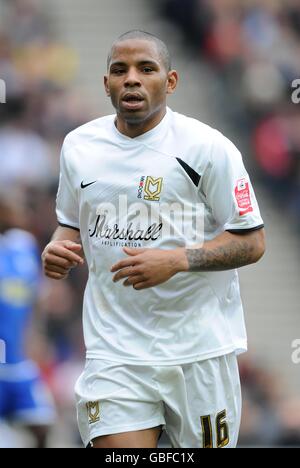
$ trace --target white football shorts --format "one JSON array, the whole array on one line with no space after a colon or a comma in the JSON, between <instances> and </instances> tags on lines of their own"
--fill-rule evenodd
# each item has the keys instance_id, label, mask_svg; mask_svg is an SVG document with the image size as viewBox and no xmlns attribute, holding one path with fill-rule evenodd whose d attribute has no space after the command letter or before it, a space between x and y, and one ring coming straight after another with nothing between
<instances>
[{"instance_id":1,"label":"white football shorts","mask_svg":"<svg viewBox=\"0 0 300 468\"><path fill-rule=\"evenodd\" d=\"M241 388L236 354L235 353L186 365L161 366L128 365L99 360L88 360L83 373L77 381L76 388L78 423L83 442L87 447L91 441L100 436L148 429L160 426L165 429L174 448L235 448L237 444L241 417Z\"/></svg>"}]
</instances>

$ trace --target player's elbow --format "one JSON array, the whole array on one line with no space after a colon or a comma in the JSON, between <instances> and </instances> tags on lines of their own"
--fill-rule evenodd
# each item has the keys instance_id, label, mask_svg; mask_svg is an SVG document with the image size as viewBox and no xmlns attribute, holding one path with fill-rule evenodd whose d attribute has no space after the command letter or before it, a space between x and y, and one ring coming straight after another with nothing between
<instances>
[{"instance_id":1,"label":"player's elbow","mask_svg":"<svg viewBox=\"0 0 300 468\"><path fill-rule=\"evenodd\" d=\"M253 241L254 248L253 251L253 263L256 263L261 260L261 259L264 255L266 250L266 245L265 230L263 229L259 229L255 234Z\"/></svg>"}]
</instances>

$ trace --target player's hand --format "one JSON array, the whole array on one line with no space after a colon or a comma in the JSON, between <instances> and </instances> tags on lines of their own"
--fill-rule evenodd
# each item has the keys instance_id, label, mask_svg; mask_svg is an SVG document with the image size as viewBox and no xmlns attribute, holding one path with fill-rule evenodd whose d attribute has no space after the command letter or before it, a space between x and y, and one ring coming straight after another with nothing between
<instances>
[{"instance_id":1,"label":"player's hand","mask_svg":"<svg viewBox=\"0 0 300 468\"><path fill-rule=\"evenodd\" d=\"M45 249L42 255L43 270L46 276L52 279L59 280L67 278L68 275L71 269L84 264L84 260L80 254L82 254L82 245L68 240L62 241L53 241L48 244Z\"/></svg>"},{"instance_id":2,"label":"player's hand","mask_svg":"<svg viewBox=\"0 0 300 468\"><path fill-rule=\"evenodd\" d=\"M150 249L135 249L126 247L122 250L129 256L112 266L111 272L116 273L113 277L114 282L125 280L123 283L124 286L133 286L134 289L139 290L150 288L163 283L169 280L173 276L179 272L188 270L188 263L184 248L180 248L172 250Z\"/></svg>"}]
</instances>

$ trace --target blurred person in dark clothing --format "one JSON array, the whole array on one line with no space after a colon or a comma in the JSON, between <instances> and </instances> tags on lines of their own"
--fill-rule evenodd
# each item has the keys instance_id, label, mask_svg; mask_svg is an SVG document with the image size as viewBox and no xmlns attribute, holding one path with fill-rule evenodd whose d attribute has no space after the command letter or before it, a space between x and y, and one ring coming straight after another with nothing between
<instances>
[{"instance_id":1,"label":"blurred person in dark clothing","mask_svg":"<svg viewBox=\"0 0 300 468\"><path fill-rule=\"evenodd\" d=\"M189 43L192 48L200 48L205 45L206 37L210 29L213 22L213 13L211 6L207 0L185 0L184 2L181 0L166 0L163 2L159 2L159 7L164 15L178 24L183 30Z\"/></svg>"}]
</instances>

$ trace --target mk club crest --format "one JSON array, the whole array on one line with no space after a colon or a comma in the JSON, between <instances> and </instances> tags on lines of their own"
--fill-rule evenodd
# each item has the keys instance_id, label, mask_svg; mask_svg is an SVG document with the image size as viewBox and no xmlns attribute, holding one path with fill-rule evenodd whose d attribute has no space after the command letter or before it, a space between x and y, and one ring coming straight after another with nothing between
<instances>
[{"instance_id":1,"label":"mk club crest","mask_svg":"<svg viewBox=\"0 0 300 468\"><path fill-rule=\"evenodd\" d=\"M100 406L99 402L90 402L85 406L87 406L87 410L89 419L89 424L93 424L100 421Z\"/></svg>"},{"instance_id":2,"label":"mk club crest","mask_svg":"<svg viewBox=\"0 0 300 468\"><path fill-rule=\"evenodd\" d=\"M148 201L160 201L160 197L162 190L163 178L154 178L150 176L147 176L145 184L143 188L144 188L144 199Z\"/></svg>"}]
</instances>

